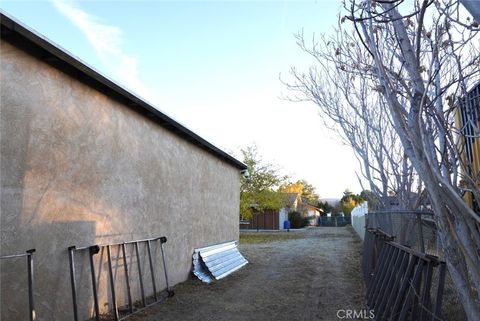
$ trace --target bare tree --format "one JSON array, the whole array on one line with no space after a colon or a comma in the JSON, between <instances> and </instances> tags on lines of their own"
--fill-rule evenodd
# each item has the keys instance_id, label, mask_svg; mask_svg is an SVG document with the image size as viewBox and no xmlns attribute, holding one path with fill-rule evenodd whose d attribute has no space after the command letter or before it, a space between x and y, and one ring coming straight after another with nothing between
<instances>
[{"instance_id":1,"label":"bare tree","mask_svg":"<svg viewBox=\"0 0 480 321\"><path fill-rule=\"evenodd\" d=\"M291 73L293 79L284 83L293 94L287 98L294 101L311 101L320 107L325 126L338 133L344 143L352 147L360 163L363 177L367 180L369 189L377 196L381 207L385 207L389 196L395 195L403 209L412 209L419 203L410 196L421 194L422 184L418 179L412 165L406 156L394 127L384 99L377 89L371 68L373 62L367 50L352 35L340 27L329 37L323 36L317 41L314 37L310 46L306 44L303 34L297 34L297 44L318 62L305 73L292 68Z\"/></svg>"},{"instance_id":2,"label":"bare tree","mask_svg":"<svg viewBox=\"0 0 480 321\"><path fill-rule=\"evenodd\" d=\"M462 105L458 99L465 96L469 88L480 81L480 50L478 22L468 17L458 1L450 0L347 0L344 5L349 14L341 21L352 20L351 29L339 28L335 36L323 41L321 51L315 42L311 51L323 70L320 76L311 70L307 75L294 72L296 83L289 88L303 92L305 98L316 102L329 117L340 125L352 147L365 150L362 141L375 134L376 130L384 131L375 120L377 115L387 123L391 125L406 157L405 165L412 165L426 189L437 220L437 227L449 270L469 320L477 320L480 313L480 217L463 198L466 189L480 205L480 173L476 172L471 158L462 157L462 136L455 124L455 116ZM391 167L381 168L382 158L390 156L398 161L395 150L386 143L383 157L365 160L390 177ZM368 115L369 119L361 131L354 132L365 137L359 138L346 134ZM479 130L476 126L472 137L480 139ZM341 87L336 90L328 87L329 83ZM364 52L358 49L359 43L364 47ZM343 112L345 106L349 107L348 112ZM381 187L377 192L383 192Z\"/></svg>"},{"instance_id":3,"label":"bare tree","mask_svg":"<svg viewBox=\"0 0 480 321\"><path fill-rule=\"evenodd\" d=\"M352 146L363 163L364 173L376 193L383 196L391 185L400 190L411 188L415 180L411 176L403 186L406 172L413 176L412 164L426 189L437 218L438 229L450 274L459 293L469 320L476 320L480 314L480 216L462 198L467 189L480 204L480 176L471 162L476 160L462 156L462 137L455 124L455 117L461 104L457 98L465 96L469 87L479 82L480 54L478 23L464 14L458 1L425 0L421 1L384 0L380 1L369 0L361 1L351 0L344 3L349 11L347 18L353 22L352 29L339 27L334 36L313 43L308 49L301 34L298 39L301 47L317 59L318 65L307 73L293 72L295 81L288 87L302 94L297 98L310 100L318 104L323 112L342 130L344 140ZM476 127L470 134L479 139L479 131Z\"/></svg>"}]
</instances>

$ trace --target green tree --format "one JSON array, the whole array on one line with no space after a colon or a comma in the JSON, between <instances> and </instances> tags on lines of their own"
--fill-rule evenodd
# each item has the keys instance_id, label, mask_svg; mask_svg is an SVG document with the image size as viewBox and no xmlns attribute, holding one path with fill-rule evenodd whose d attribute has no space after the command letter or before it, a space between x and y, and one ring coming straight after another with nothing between
<instances>
[{"instance_id":1,"label":"green tree","mask_svg":"<svg viewBox=\"0 0 480 321\"><path fill-rule=\"evenodd\" d=\"M304 180L302 180L304 187L302 194L302 196L309 204L314 205L318 203L319 201L319 196L316 192L315 187Z\"/></svg>"},{"instance_id":2,"label":"green tree","mask_svg":"<svg viewBox=\"0 0 480 321\"><path fill-rule=\"evenodd\" d=\"M301 196L308 204L315 205L319 202L319 197L313 185L309 183L305 180L299 180L293 183L291 182L282 185L279 190L284 193L297 193L301 194Z\"/></svg>"},{"instance_id":3,"label":"green tree","mask_svg":"<svg viewBox=\"0 0 480 321\"><path fill-rule=\"evenodd\" d=\"M322 215L327 215L327 213L329 213L333 210L333 206L331 206L327 201L321 202L323 201L319 201L317 204L317 207L323 210Z\"/></svg>"},{"instance_id":4,"label":"green tree","mask_svg":"<svg viewBox=\"0 0 480 321\"><path fill-rule=\"evenodd\" d=\"M303 192L304 186L302 182L300 181L298 181L294 183L292 182L288 182L282 185L278 190L284 193L299 193L301 194Z\"/></svg>"},{"instance_id":5,"label":"green tree","mask_svg":"<svg viewBox=\"0 0 480 321\"><path fill-rule=\"evenodd\" d=\"M343 212L345 216L350 216L353 209L354 208L358 205L356 201L352 198L349 198L347 199L341 203L342 205L342 212Z\"/></svg>"},{"instance_id":6,"label":"green tree","mask_svg":"<svg viewBox=\"0 0 480 321\"><path fill-rule=\"evenodd\" d=\"M241 178L240 209L240 214L243 219L250 219L255 211L261 211L268 209L278 210L285 205L284 195L277 190L286 181L287 177L279 174L277 169L271 164L263 162L259 154L256 146L250 146L241 150L243 157L243 161L247 166L249 176Z\"/></svg>"},{"instance_id":7,"label":"green tree","mask_svg":"<svg viewBox=\"0 0 480 321\"><path fill-rule=\"evenodd\" d=\"M332 216L337 216L341 213L343 212L342 204L343 203L339 202L332 208L331 214L332 212Z\"/></svg>"},{"instance_id":8,"label":"green tree","mask_svg":"<svg viewBox=\"0 0 480 321\"><path fill-rule=\"evenodd\" d=\"M361 194L355 194L350 191L348 189L344 191L343 196L340 201L342 212L343 212L345 216L350 216L353 209L364 201L364 199Z\"/></svg>"}]
</instances>

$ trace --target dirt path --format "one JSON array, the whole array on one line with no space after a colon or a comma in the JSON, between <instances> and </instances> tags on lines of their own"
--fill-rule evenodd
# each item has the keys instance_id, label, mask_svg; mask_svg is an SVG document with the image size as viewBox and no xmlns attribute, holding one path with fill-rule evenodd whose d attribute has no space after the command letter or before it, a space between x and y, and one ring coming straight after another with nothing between
<instances>
[{"instance_id":1,"label":"dirt path","mask_svg":"<svg viewBox=\"0 0 480 321\"><path fill-rule=\"evenodd\" d=\"M202 320L242 320L323 320L330 321L341 320L336 316L339 309L362 309L363 293L360 265L360 242L351 227L340 228L330 227L320 227L290 233L298 233L299 238L263 244L240 244L240 250L250 263L245 267L226 278L209 285L192 278L174 288L177 295L132 317L127 321L146 321L169 320L173 321Z\"/></svg>"}]
</instances>

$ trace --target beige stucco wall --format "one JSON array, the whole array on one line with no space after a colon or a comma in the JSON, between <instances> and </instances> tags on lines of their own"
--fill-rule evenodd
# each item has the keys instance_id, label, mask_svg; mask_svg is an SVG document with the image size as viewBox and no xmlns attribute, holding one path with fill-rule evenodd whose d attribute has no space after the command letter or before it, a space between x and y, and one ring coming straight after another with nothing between
<instances>
[{"instance_id":1,"label":"beige stucco wall","mask_svg":"<svg viewBox=\"0 0 480 321\"><path fill-rule=\"evenodd\" d=\"M165 246L170 281L174 284L184 281L190 274L192 248L214 243L238 239L239 195L239 170L108 97L2 41L1 48L1 255L21 252L35 247L35 298L39 320L73 320L67 249L71 245L80 246L164 236L169 239ZM26 291L26 265L24 259L13 263L1 262L1 319L6 321L26 319L27 302ZM86 255L77 255L77 263L81 318L85 318L92 308ZM100 275L100 306L104 311L108 293L105 282L107 274L105 261L98 261L96 266ZM120 288L123 281L121 271L116 270ZM163 277L157 274L159 287L164 288ZM133 295L138 299L138 294L134 286ZM158 248L154 248L158 262Z\"/></svg>"}]
</instances>

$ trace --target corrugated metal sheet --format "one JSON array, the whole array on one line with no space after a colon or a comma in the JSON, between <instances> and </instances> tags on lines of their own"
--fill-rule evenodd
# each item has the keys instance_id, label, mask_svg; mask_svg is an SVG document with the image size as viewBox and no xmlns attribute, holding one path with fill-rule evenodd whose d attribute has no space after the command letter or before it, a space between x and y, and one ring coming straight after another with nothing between
<instances>
[{"instance_id":1,"label":"corrugated metal sheet","mask_svg":"<svg viewBox=\"0 0 480 321\"><path fill-rule=\"evenodd\" d=\"M209 283L214 280L218 280L227 276L247 264L248 262L239 251L235 241L228 242L195 249L193 256L193 272L198 278L204 282Z\"/></svg>"}]
</instances>

